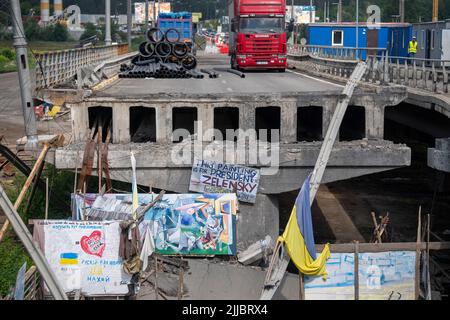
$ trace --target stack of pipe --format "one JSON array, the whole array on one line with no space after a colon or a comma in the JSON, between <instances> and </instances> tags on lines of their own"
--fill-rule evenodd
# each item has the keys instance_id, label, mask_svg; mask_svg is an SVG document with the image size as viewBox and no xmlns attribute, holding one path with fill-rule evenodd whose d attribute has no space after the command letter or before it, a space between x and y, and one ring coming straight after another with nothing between
<instances>
[{"instance_id":1,"label":"stack of pipe","mask_svg":"<svg viewBox=\"0 0 450 320\"><path fill-rule=\"evenodd\" d=\"M122 65L120 71L119 78L145 78L149 77L156 78L203 78L204 76L194 70L197 65L197 61L194 55L190 53L190 49L186 43L180 41L180 33L175 29L170 29L164 33L159 28L151 28L146 35L147 40L139 45L139 55L133 58L130 65Z\"/></svg>"}]
</instances>

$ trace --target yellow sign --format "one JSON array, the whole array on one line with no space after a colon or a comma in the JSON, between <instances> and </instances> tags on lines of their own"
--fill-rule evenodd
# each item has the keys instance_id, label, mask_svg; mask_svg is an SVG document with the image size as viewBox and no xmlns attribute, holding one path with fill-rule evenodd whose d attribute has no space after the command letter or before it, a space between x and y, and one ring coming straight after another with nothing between
<instances>
[{"instance_id":1,"label":"yellow sign","mask_svg":"<svg viewBox=\"0 0 450 320\"><path fill-rule=\"evenodd\" d=\"M199 22L202 18L202 12L193 12L192 15L192 19L193 21L191 22L195 23L199 23Z\"/></svg>"}]
</instances>

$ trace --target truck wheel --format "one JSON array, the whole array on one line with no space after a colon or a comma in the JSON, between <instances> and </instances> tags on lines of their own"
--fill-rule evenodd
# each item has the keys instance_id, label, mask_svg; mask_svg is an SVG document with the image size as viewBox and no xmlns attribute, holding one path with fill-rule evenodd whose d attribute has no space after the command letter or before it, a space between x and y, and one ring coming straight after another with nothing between
<instances>
[{"instance_id":1,"label":"truck wheel","mask_svg":"<svg viewBox=\"0 0 450 320\"><path fill-rule=\"evenodd\" d=\"M282 68L282 69L277 70L281 73L285 73L286 69Z\"/></svg>"}]
</instances>

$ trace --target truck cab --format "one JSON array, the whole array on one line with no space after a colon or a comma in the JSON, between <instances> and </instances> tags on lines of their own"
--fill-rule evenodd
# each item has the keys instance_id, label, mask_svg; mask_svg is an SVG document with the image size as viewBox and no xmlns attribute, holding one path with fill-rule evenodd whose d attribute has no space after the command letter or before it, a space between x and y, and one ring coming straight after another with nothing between
<instances>
[{"instance_id":1,"label":"truck cab","mask_svg":"<svg viewBox=\"0 0 450 320\"><path fill-rule=\"evenodd\" d=\"M287 68L287 40L285 22L286 0L234 0L233 4L230 8L231 25L230 48L231 64L232 68L245 70L258 69L275 69L283 71Z\"/></svg>"}]
</instances>

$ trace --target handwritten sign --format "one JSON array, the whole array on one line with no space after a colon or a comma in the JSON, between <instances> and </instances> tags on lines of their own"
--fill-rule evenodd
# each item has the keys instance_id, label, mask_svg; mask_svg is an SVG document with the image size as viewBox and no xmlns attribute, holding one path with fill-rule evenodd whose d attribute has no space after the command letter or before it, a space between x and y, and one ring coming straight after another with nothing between
<instances>
[{"instance_id":1,"label":"handwritten sign","mask_svg":"<svg viewBox=\"0 0 450 320\"><path fill-rule=\"evenodd\" d=\"M236 165L232 165L203 160L195 160L192 171L189 191L204 193L236 193L239 201L255 203L260 179L260 171L256 169Z\"/></svg>"},{"instance_id":2,"label":"handwritten sign","mask_svg":"<svg viewBox=\"0 0 450 320\"><path fill-rule=\"evenodd\" d=\"M128 285L131 277L123 271L123 262L119 255L120 231L119 222L60 221L39 221L38 225L43 226L44 238L44 250L46 258L61 284L66 292L72 292L80 289L85 296L108 295L126 295L128 291Z\"/></svg>"}]
</instances>

